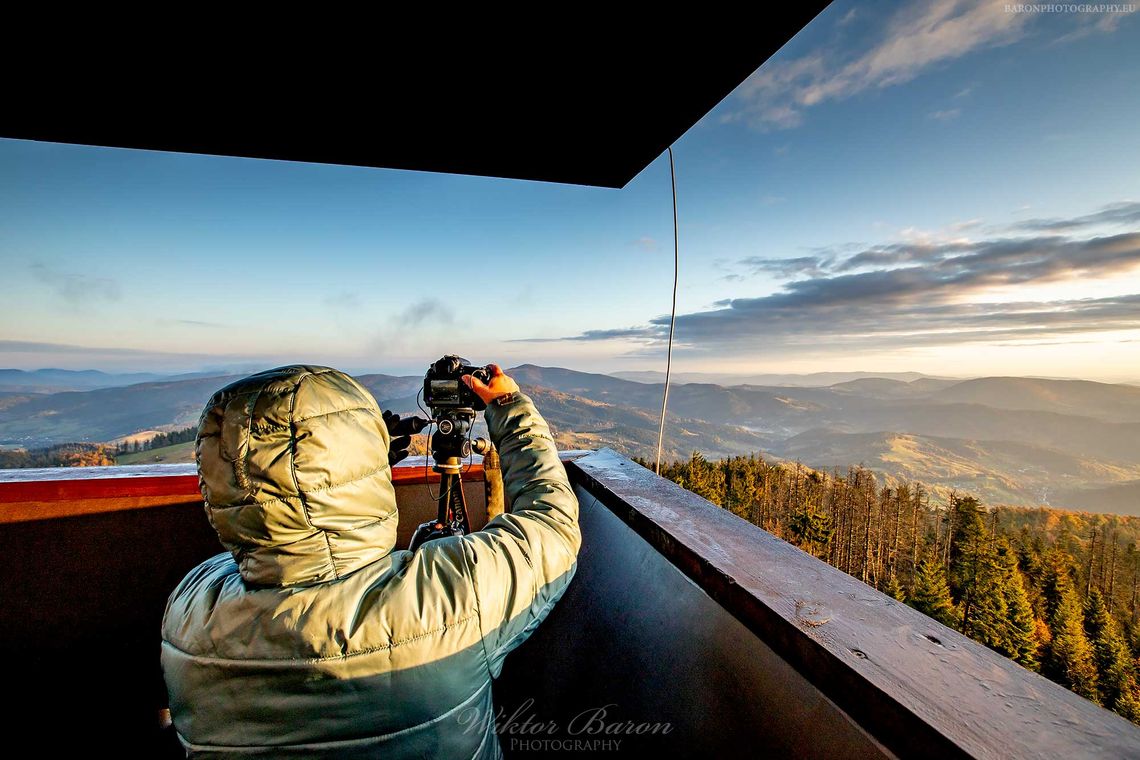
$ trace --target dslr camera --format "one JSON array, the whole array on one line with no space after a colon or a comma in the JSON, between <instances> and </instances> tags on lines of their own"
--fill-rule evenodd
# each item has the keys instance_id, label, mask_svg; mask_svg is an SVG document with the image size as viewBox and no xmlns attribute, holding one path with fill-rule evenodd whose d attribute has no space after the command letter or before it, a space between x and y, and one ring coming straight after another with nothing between
<instances>
[{"instance_id":1,"label":"dslr camera","mask_svg":"<svg viewBox=\"0 0 1140 760\"><path fill-rule=\"evenodd\" d=\"M490 373L486 367L472 366L464 359L455 355L447 355L433 363L429 368L424 378L423 397L425 404L439 417L439 410L457 410L466 409L476 411L483 411L487 406L477 395L460 380L461 376L468 374L486 383L490 381Z\"/></svg>"},{"instance_id":2,"label":"dslr camera","mask_svg":"<svg viewBox=\"0 0 1140 760\"><path fill-rule=\"evenodd\" d=\"M477 411L486 410L486 405L460 378L464 375L469 374L485 382L491 381L488 368L470 365L467 360L455 355L447 355L433 363L425 374L423 392L424 403L429 407L437 433L431 437L431 450L438 467L457 468L456 459L466 457L473 452L483 455L490 446L489 442L482 438L470 439L470 435Z\"/></svg>"}]
</instances>

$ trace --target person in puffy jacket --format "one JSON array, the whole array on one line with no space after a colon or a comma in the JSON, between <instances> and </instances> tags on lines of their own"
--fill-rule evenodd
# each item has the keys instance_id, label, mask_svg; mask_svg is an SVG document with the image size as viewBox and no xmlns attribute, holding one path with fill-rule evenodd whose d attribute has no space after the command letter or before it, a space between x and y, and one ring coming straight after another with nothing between
<instances>
[{"instance_id":1,"label":"person in puffy jacket","mask_svg":"<svg viewBox=\"0 0 1140 760\"><path fill-rule=\"evenodd\" d=\"M488 404L485 416L491 439L500 452L507 510L471 534L430 541L414 553L395 548L398 513L388 456L390 434L373 396L350 376L326 367L288 366L255 374L217 391L202 413L196 445L200 485L208 518L227 550L194 568L171 594L163 620L161 659L175 730L191 757L386 757L493 758L503 755L495 730L491 686L508 654L526 639L564 593L574 575L581 541L577 501L547 426L530 399L496 366L488 384L465 375L464 380Z\"/></svg>"}]
</instances>

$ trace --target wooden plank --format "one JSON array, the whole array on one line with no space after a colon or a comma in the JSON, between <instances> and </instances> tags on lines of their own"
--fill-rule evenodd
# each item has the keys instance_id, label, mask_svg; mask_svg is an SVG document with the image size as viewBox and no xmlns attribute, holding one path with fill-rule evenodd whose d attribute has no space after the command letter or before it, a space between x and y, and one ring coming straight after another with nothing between
<instances>
[{"instance_id":1,"label":"wooden plank","mask_svg":"<svg viewBox=\"0 0 1140 760\"><path fill-rule=\"evenodd\" d=\"M183 500L200 497L198 475L192 475L117 478L112 476L89 479L65 480L59 479L0 482L0 504L19 502L59 502L114 498L147 497L174 497Z\"/></svg>"},{"instance_id":2,"label":"wooden plank","mask_svg":"<svg viewBox=\"0 0 1140 760\"><path fill-rule=\"evenodd\" d=\"M117 512L182 504L201 507L201 497L196 493L192 496L142 496L95 499L81 499L58 501L20 501L0 503L0 524L59 519L93 514Z\"/></svg>"},{"instance_id":3,"label":"wooden plank","mask_svg":"<svg viewBox=\"0 0 1140 760\"><path fill-rule=\"evenodd\" d=\"M31 468L17 469L0 469L0 484L18 482L63 480L64 481L132 478L137 477L164 477L196 475L196 465L189 463L173 464L124 465L120 466Z\"/></svg>"},{"instance_id":4,"label":"wooden plank","mask_svg":"<svg viewBox=\"0 0 1140 760\"><path fill-rule=\"evenodd\" d=\"M582 485L873 736L900 756L1024 758L1140 757L1140 728L933 620L606 448L570 463L571 478Z\"/></svg>"}]
</instances>

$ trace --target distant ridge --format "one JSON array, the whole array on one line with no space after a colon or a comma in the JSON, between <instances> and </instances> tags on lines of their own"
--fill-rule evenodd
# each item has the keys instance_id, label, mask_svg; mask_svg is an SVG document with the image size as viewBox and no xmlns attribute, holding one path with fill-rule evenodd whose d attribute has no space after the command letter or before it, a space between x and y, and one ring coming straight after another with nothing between
<instances>
[{"instance_id":1,"label":"distant ridge","mask_svg":"<svg viewBox=\"0 0 1140 760\"><path fill-rule=\"evenodd\" d=\"M695 450L712 457L758 452L826 469L864 463L883 478L919 478L940 494L954 488L976 495L988 504L1060 507L1135 513L1140 479L1140 389L1128 385L1040 378L994 377L967 380L941 379L910 372L889 377L867 373L819 373L812 375L729 375L730 380L754 382L729 386L706 381L716 375L695 374L701 382L679 382L671 392L665 442L666 458L687 458ZM57 443L117 440L146 431L165 431L194 425L209 395L244 373L204 377L180 376L110 388L47 393L0 391L0 447L34 447ZM526 364L507 370L536 401L562 448L612 447L635 456L655 455L662 386L605 374ZM382 407L402 414L415 413L422 375L357 374ZM46 369L40 379L109 382L105 373L71 373L50 378Z\"/></svg>"},{"instance_id":2,"label":"distant ridge","mask_svg":"<svg viewBox=\"0 0 1140 760\"><path fill-rule=\"evenodd\" d=\"M117 387L138 383L154 381L167 376L159 373L135 373L115 374L107 373L97 370L71 370L48 368L35 370L0 369L0 391L47 393L71 390L92 390L100 388Z\"/></svg>"},{"instance_id":3,"label":"distant ridge","mask_svg":"<svg viewBox=\"0 0 1140 760\"><path fill-rule=\"evenodd\" d=\"M886 379L907 382L928 378L933 379L958 381L962 379L937 377L915 372L856 372L823 372L804 374L743 374L690 372L674 373L671 381L677 383L711 383L728 386L749 385L803 387L824 387L866 378ZM664 383L664 373L657 371L620 371L608 374L614 377L641 383Z\"/></svg>"},{"instance_id":4,"label":"distant ridge","mask_svg":"<svg viewBox=\"0 0 1140 760\"><path fill-rule=\"evenodd\" d=\"M141 383L156 382L168 382L220 376L231 373L221 372L166 373L109 373L98 370L72 370L51 368L28 370L6 368L0 370L0 392L39 393L53 393L67 391L83 391L124 387Z\"/></svg>"}]
</instances>

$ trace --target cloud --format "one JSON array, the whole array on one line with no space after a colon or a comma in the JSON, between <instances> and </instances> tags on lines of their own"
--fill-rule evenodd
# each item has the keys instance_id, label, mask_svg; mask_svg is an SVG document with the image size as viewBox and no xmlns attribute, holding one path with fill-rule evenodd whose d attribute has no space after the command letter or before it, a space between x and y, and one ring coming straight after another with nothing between
<instances>
[{"instance_id":1,"label":"cloud","mask_svg":"<svg viewBox=\"0 0 1140 760\"><path fill-rule=\"evenodd\" d=\"M793 60L774 60L761 67L737 89L735 110L724 116L726 121L742 120L760 129L786 129L802 124L805 110L825 102L845 99L864 91L901 85L912 80L934 65L954 60L974 51L1010 43L1020 37L1026 24L1034 14L1008 13L1000 2L952 0L935 0L906 6L886 21L884 34L867 49L836 56L837 46Z\"/></svg>"},{"instance_id":2,"label":"cloud","mask_svg":"<svg viewBox=\"0 0 1140 760\"><path fill-rule=\"evenodd\" d=\"M411 304L394 316L393 323L401 332L412 328L430 325L441 325L446 326L456 324L455 314L452 308L437 297L425 297Z\"/></svg>"},{"instance_id":3,"label":"cloud","mask_svg":"<svg viewBox=\"0 0 1140 760\"><path fill-rule=\"evenodd\" d=\"M559 338L531 338L513 339L506 342L525 342L580 341L600 341L618 339L629 339L637 341L647 341L651 342L655 340L654 334L658 329L651 326L637 326L639 327L589 330L578 335ZM665 329L666 335L668 330L668 318L665 317Z\"/></svg>"},{"instance_id":4,"label":"cloud","mask_svg":"<svg viewBox=\"0 0 1140 760\"><path fill-rule=\"evenodd\" d=\"M60 271L43 263L30 264L31 273L36 280L45 285L58 297L72 307L88 307L100 302L113 302L121 300L122 292L118 282L114 279L82 273Z\"/></svg>"},{"instance_id":5,"label":"cloud","mask_svg":"<svg viewBox=\"0 0 1140 760\"><path fill-rule=\"evenodd\" d=\"M857 14L857 7L853 7L836 22L838 26L847 26L854 20Z\"/></svg>"},{"instance_id":6,"label":"cloud","mask_svg":"<svg viewBox=\"0 0 1140 760\"><path fill-rule=\"evenodd\" d=\"M188 319L158 318L154 320L155 324L167 326L185 326L197 328L214 329L229 329L232 325L217 322Z\"/></svg>"},{"instance_id":7,"label":"cloud","mask_svg":"<svg viewBox=\"0 0 1140 760\"><path fill-rule=\"evenodd\" d=\"M1126 201L1108 205L1094 213L1069 219L1033 219L1018 223L1014 228L1031 231L1067 231L1099 225L1119 225L1140 226L1140 202Z\"/></svg>"},{"instance_id":8,"label":"cloud","mask_svg":"<svg viewBox=\"0 0 1140 760\"><path fill-rule=\"evenodd\" d=\"M71 368L76 369L101 369L119 371L166 371L175 372L198 371L241 372L246 366L262 369L282 363L281 358L267 355L238 355L172 352L112 346L87 346L63 343L11 340L0 340L0 353L11 366Z\"/></svg>"},{"instance_id":9,"label":"cloud","mask_svg":"<svg viewBox=\"0 0 1140 760\"><path fill-rule=\"evenodd\" d=\"M631 244L641 250L649 252L657 250L657 242L653 237L643 236L632 242Z\"/></svg>"},{"instance_id":10,"label":"cloud","mask_svg":"<svg viewBox=\"0 0 1140 760\"><path fill-rule=\"evenodd\" d=\"M754 274L770 274L782 278L788 278L801 275L818 276L827 270L833 261L832 257L828 255L813 255L804 257L788 258L760 257L748 257L740 260L739 265L745 267Z\"/></svg>"},{"instance_id":11,"label":"cloud","mask_svg":"<svg viewBox=\"0 0 1140 760\"><path fill-rule=\"evenodd\" d=\"M961 110L957 108L951 108L953 109L939 110L928 113L928 118L940 121L947 121L955 119L960 116Z\"/></svg>"},{"instance_id":12,"label":"cloud","mask_svg":"<svg viewBox=\"0 0 1140 760\"><path fill-rule=\"evenodd\" d=\"M207 321L183 319L179 319L175 320L167 320L179 324L197 327L216 328L223 328L229 326L222 323L211 322Z\"/></svg>"},{"instance_id":13,"label":"cloud","mask_svg":"<svg viewBox=\"0 0 1140 760\"><path fill-rule=\"evenodd\" d=\"M724 299L708 309L677 316L676 341L682 350L720 355L745 355L777 349L811 351L829 348L901 347L1054 338L1105 331L1140 329L1140 293L1098 298L993 303L985 297L995 289L1062 282L1082 277L1121 275L1140 270L1140 232L1131 231L1113 235L1081 236L1051 234L971 240L953 239L919 239L865 246L847 253L828 252L788 259L749 257L738 262L743 267L789 279L776 292L755 297ZM666 315L635 327L591 331L563 339L579 341L622 340L641 344L642 355L659 350L667 334L669 319ZM1068 229L1080 229L1091 221L1125 213L1123 204L1113 204L1095 213L1066 220L1049 220Z\"/></svg>"},{"instance_id":14,"label":"cloud","mask_svg":"<svg viewBox=\"0 0 1140 760\"><path fill-rule=\"evenodd\" d=\"M1119 4L1111 11L1075 13L1071 14L1076 20L1077 24L1076 28L1054 40L1054 44L1065 44L1098 33L1111 33L1116 31L1120 24L1126 17L1135 12L1136 8L1134 4Z\"/></svg>"},{"instance_id":15,"label":"cloud","mask_svg":"<svg viewBox=\"0 0 1140 760\"><path fill-rule=\"evenodd\" d=\"M356 291L343 290L337 293L326 295L322 300L323 304L328 308L334 310L357 312L362 306L361 296Z\"/></svg>"},{"instance_id":16,"label":"cloud","mask_svg":"<svg viewBox=\"0 0 1140 760\"><path fill-rule=\"evenodd\" d=\"M89 347L70 344L9 340L0 340L0 353L91 353L125 355L149 354L154 352L125 348L97 347Z\"/></svg>"}]
</instances>

